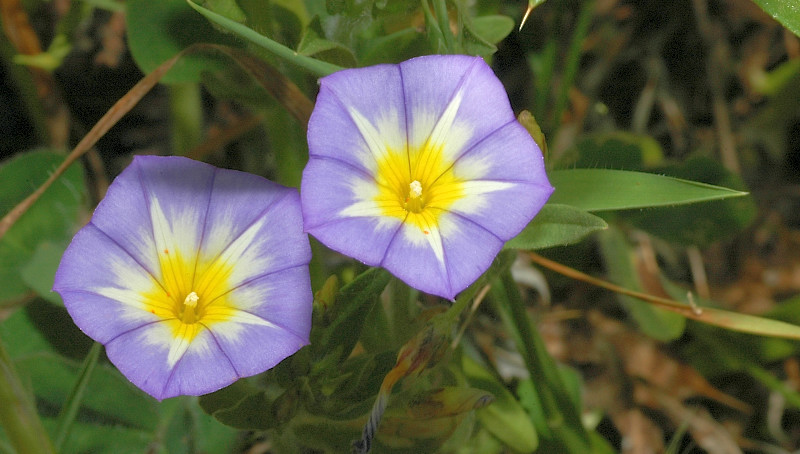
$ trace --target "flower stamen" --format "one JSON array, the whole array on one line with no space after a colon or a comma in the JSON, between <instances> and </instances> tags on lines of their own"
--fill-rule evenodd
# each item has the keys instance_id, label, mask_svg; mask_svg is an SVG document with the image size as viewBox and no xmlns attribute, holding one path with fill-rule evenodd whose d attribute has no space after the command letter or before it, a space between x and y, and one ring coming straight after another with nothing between
<instances>
[{"instance_id":1,"label":"flower stamen","mask_svg":"<svg viewBox=\"0 0 800 454\"><path fill-rule=\"evenodd\" d=\"M422 211L424 207L424 201L422 195L422 184L417 180L413 180L409 185L409 191L408 196L405 200L404 207L406 210L414 213L418 213Z\"/></svg>"},{"instance_id":2,"label":"flower stamen","mask_svg":"<svg viewBox=\"0 0 800 454\"><path fill-rule=\"evenodd\" d=\"M197 306L199 300L199 296L192 290L186 297L183 303L182 310L182 314L181 319L183 323L188 324L192 324L196 322L199 317L196 312Z\"/></svg>"}]
</instances>

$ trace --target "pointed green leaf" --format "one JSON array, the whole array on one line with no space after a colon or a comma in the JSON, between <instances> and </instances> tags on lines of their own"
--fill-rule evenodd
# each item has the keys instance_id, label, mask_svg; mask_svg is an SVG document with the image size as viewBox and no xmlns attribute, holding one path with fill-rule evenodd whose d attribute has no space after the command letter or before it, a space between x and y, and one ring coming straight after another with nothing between
<instances>
[{"instance_id":1,"label":"pointed green leaf","mask_svg":"<svg viewBox=\"0 0 800 454\"><path fill-rule=\"evenodd\" d=\"M665 206L671 206L743 196L748 193L716 186L648 173L605 169L570 169L550 172L549 177L551 183L556 189L548 202L568 205L588 211L606 211Z\"/></svg>"},{"instance_id":2,"label":"pointed green leaf","mask_svg":"<svg viewBox=\"0 0 800 454\"><path fill-rule=\"evenodd\" d=\"M185 0L189 5L211 22L236 35L250 42L259 46L273 54L307 70L320 77L327 75L342 69L342 67L318 60L302 55L270 38L263 35L245 25L232 20L206 8L198 4L191 0Z\"/></svg>"},{"instance_id":3,"label":"pointed green leaf","mask_svg":"<svg viewBox=\"0 0 800 454\"><path fill-rule=\"evenodd\" d=\"M239 45L233 38L213 28L208 22L198 15L187 5L185 0L161 0L154 2L147 0L131 0L126 3L127 37L132 56L141 69L146 73L151 72L161 64L189 46L198 42L222 44L233 46ZM205 53L185 56L159 81L168 84L190 82L199 82L202 72L222 69L227 62L224 58Z\"/></svg>"},{"instance_id":4,"label":"pointed green leaf","mask_svg":"<svg viewBox=\"0 0 800 454\"><path fill-rule=\"evenodd\" d=\"M63 303L58 293L52 291L55 274L63 254L68 244L66 241L59 243L47 241L39 244L31 258L21 269L21 276L24 283L46 300L56 305L63 306Z\"/></svg>"},{"instance_id":5,"label":"pointed green leaf","mask_svg":"<svg viewBox=\"0 0 800 454\"><path fill-rule=\"evenodd\" d=\"M491 392L495 397L495 402L477 412L478 418L482 425L495 436L516 452L525 453L533 452L538 446L537 432L525 410L511 393L477 362L466 355L462 355L462 367L470 385Z\"/></svg>"},{"instance_id":6,"label":"pointed green leaf","mask_svg":"<svg viewBox=\"0 0 800 454\"><path fill-rule=\"evenodd\" d=\"M669 210L656 210L628 211L622 214L626 220L639 228L669 241L687 245L707 246L712 243L740 232L756 217L756 205L752 197L738 197L721 200L716 200L676 207ZM718 161L707 157L697 156L689 159L680 165L667 167L660 170L663 174L733 188L741 189L745 187L740 177L730 172Z\"/></svg>"},{"instance_id":7,"label":"pointed green leaf","mask_svg":"<svg viewBox=\"0 0 800 454\"><path fill-rule=\"evenodd\" d=\"M596 231L608 228L607 223L602 219L585 211L565 205L553 204L548 203L525 228L521 233L507 242L503 248L508 249L515 249L532 250L564 245L574 244L586 236Z\"/></svg>"},{"instance_id":8,"label":"pointed green leaf","mask_svg":"<svg viewBox=\"0 0 800 454\"><path fill-rule=\"evenodd\" d=\"M31 260L39 244L48 241L59 243L68 241L77 229L81 221L87 197L83 174L79 165L73 165L55 182L11 228L0 241L0 304L5 300L20 297L30 291L21 275L22 267ZM42 184L52 172L65 159L62 154L44 150L37 150L16 156L4 162L0 167L0 216L4 215Z\"/></svg>"},{"instance_id":9,"label":"pointed green leaf","mask_svg":"<svg viewBox=\"0 0 800 454\"><path fill-rule=\"evenodd\" d=\"M363 327L364 321L391 278L388 272L379 268L370 268L340 290L333 305L328 307L326 316L329 321L327 326L317 326L312 329L311 338L312 349L318 354L323 355L329 354L338 348L338 354L342 360L349 355L359 338Z\"/></svg>"},{"instance_id":10,"label":"pointed green leaf","mask_svg":"<svg viewBox=\"0 0 800 454\"><path fill-rule=\"evenodd\" d=\"M789 339L800 340L800 326L780 320L728 311L716 308L714 302L693 297L697 306L693 308L687 304L683 312L686 317L695 320L734 331L765 336ZM680 287L669 282L664 282L664 288L671 297L679 301L685 300L685 295ZM774 311L768 314L772 317L780 317L780 311ZM800 317L786 319L793 322L800 321Z\"/></svg>"},{"instance_id":11,"label":"pointed green leaf","mask_svg":"<svg viewBox=\"0 0 800 454\"><path fill-rule=\"evenodd\" d=\"M800 37L800 8L796 0L754 0L762 9L796 35Z\"/></svg>"}]
</instances>

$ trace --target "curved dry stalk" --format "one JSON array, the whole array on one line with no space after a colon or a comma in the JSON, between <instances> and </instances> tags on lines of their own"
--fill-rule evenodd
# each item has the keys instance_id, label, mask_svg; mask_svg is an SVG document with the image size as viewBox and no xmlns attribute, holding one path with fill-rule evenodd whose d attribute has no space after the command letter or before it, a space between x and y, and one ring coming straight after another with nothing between
<instances>
[{"instance_id":1,"label":"curved dry stalk","mask_svg":"<svg viewBox=\"0 0 800 454\"><path fill-rule=\"evenodd\" d=\"M776 320L709 307L701 307L696 305L690 296L688 304L674 300L628 289L588 275L572 268L545 258L533 252L528 252L531 260L540 265L565 276L609 290L613 292L632 297L649 303L666 310L677 313L686 318L731 330L752 334L800 340L800 326Z\"/></svg>"},{"instance_id":2,"label":"curved dry stalk","mask_svg":"<svg viewBox=\"0 0 800 454\"><path fill-rule=\"evenodd\" d=\"M115 103L84 137L43 184L6 214L0 221L0 240L11 227L66 170L72 164L94 146L98 140L126 114L152 89L180 58L190 53L210 51L222 53L233 59L236 63L276 98L305 128L314 105L289 79L266 63L239 50L219 45L198 43L188 47L163 63L140 81Z\"/></svg>"},{"instance_id":3,"label":"curved dry stalk","mask_svg":"<svg viewBox=\"0 0 800 454\"><path fill-rule=\"evenodd\" d=\"M93 147L99 139L139 102L144 95L149 92L183 55L192 48L190 47L163 63L151 73L144 77L110 108L106 113L82 139L61 164L49 177L43 184L6 214L0 221L0 240L11 227L66 170L73 163Z\"/></svg>"}]
</instances>

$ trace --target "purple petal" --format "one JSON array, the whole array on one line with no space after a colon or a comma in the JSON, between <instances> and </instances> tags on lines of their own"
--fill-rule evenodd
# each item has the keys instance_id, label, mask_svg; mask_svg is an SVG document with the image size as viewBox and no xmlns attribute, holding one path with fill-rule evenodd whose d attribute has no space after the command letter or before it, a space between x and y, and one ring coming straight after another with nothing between
<instances>
[{"instance_id":1,"label":"purple petal","mask_svg":"<svg viewBox=\"0 0 800 454\"><path fill-rule=\"evenodd\" d=\"M363 170L374 170L376 155L382 151L372 149L371 146L405 147L406 138L405 113L403 99L402 83L398 67L394 65L379 65L355 70L343 70L321 79L320 91L308 127L309 154L311 158L323 157L338 160ZM368 119L381 139L379 144L373 144L356 125L353 115L359 115Z\"/></svg>"},{"instance_id":2,"label":"purple petal","mask_svg":"<svg viewBox=\"0 0 800 454\"><path fill-rule=\"evenodd\" d=\"M444 252L447 258L448 270L448 280L455 293L448 298L453 299L456 293L469 286L489 268L494 258L505 243L495 235L476 224L471 220L455 215L448 215L442 217L440 223L442 235L444 242Z\"/></svg>"},{"instance_id":3,"label":"purple petal","mask_svg":"<svg viewBox=\"0 0 800 454\"><path fill-rule=\"evenodd\" d=\"M394 238L381 265L397 277L420 291L452 299L458 290L454 290L447 275L446 262L449 258L445 255L438 255L430 243L438 243L440 248L442 247L441 238L436 231L427 233L435 237L429 238L417 228L404 224L401 229Z\"/></svg>"},{"instance_id":4,"label":"purple petal","mask_svg":"<svg viewBox=\"0 0 800 454\"><path fill-rule=\"evenodd\" d=\"M451 55L418 57L394 66L388 65L342 71L324 78L309 128L310 161L304 171L301 191L305 229L329 247L371 265L381 265L414 288L451 299L487 269L504 242L519 233L544 204L553 190L546 177L542 152L515 118L502 85L481 58Z\"/></svg>"},{"instance_id":5,"label":"purple petal","mask_svg":"<svg viewBox=\"0 0 800 454\"><path fill-rule=\"evenodd\" d=\"M91 223L77 233L63 256L55 277L54 290L60 293L71 316L86 334L101 343L107 342L119 334L159 320L156 316L140 309L146 300L138 289L151 290L157 286L156 279L131 255L120 247L120 243L111 239Z\"/></svg>"},{"instance_id":6,"label":"purple petal","mask_svg":"<svg viewBox=\"0 0 800 454\"><path fill-rule=\"evenodd\" d=\"M519 233L538 212L546 202L553 190L546 176L543 157L536 144L524 128L517 121L512 121L489 135L459 157L454 166L455 174L468 182L465 188L467 195L451 207L450 211L457 213L472 220L504 241L509 240ZM503 189L490 190L494 187Z\"/></svg>"},{"instance_id":7,"label":"purple petal","mask_svg":"<svg viewBox=\"0 0 800 454\"><path fill-rule=\"evenodd\" d=\"M454 158L489 134L515 119L503 86L491 70L481 58L458 55L435 55L411 59L400 64L403 79L408 117L408 130L409 142L412 147L421 147L430 137L437 121L441 120L449 105L456 107L454 127L448 131L444 143L446 147L453 147L448 153Z\"/></svg>"},{"instance_id":8,"label":"purple petal","mask_svg":"<svg viewBox=\"0 0 800 454\"><path fill-rule=\"evenodd\" d=\"M233 367L208 330L200 333L193 341L190 347L175 364L169 364L166 360L172 335L169 325L165 321L144 326L136 330L122 334L106 345L106 351L110 361L136 386L159 400L180 395L201 395L215 391L235 381L238 377Z\"/></svg>"},{"instance_id":9,"label":"purple petal","mask_svg":"<svg viewBox=\"0 0 800 454\"><path fill-rule=\"evenodd\" d=\"M339 162L325 159L311 159L303 171L303 183L301 196L305 229L330 248L354 257L369 265L375 266L381 263L389 244L400 224L400 219L376 217L374 212L367 211L361 216L344 216L343 213L357 202L352 195L354 191L352 187L353 183L369 177Z\"/></svg>"},{"instance_id":10,"label":"purple petal","mask_svg":"<svg viewBox=\"0 0 800 454\"><path fill-rule=\"evenodd\" d=\"M109 359L137 386L159 399L185 394L198 395L216 390L241 377L256 374L272 367L308 342L312 297L307 266L312 254L304 233L298 192L246 173L220 169L184 158L139 157L115 180L88 225L78 232L66 251L57 272L54 289L59 292L76 324L89 336L106 345Z\"/></svg>"}]
</instances>

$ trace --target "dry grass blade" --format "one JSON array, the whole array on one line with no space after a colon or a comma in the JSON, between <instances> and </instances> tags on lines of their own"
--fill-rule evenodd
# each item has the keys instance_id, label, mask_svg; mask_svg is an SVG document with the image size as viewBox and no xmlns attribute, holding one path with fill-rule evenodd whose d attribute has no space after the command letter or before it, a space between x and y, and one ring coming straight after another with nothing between
<instances>
[{"instance_id":1,"label":"dry grass blade","mask_svg":"<svg viewBox=\"0 0 800 454\"><path fill-rule=\"evenodd\" d=\"M314 105L294 83L276 69L264 61L245 52L234 48L216 45L204 45L203 47L221 52L231 58L275 98L293 116L306 128Z\"/></svg>"},{"instance_id":2,"label":"dry grass blade","mask_svg":"<svg viewBox=\"0 0 800 454\"><path fill-rule=\"evenodd\" d=\"M314 105L299 89L295 84L274 68L262 61L239 50L223 46L204 44L196 44L187 48L162 64L140 81L111 107L70 153L64 161L42 185L5 215L0 221L0 239L11 227L65 171L73 163L82 156L112 127L138 103L183 56L190 53L211 51L223 53L231 58L277 99L305 128Z\"/></svg>"},{"instance_id":3,"label":"dry grass blade","mask_svg":"<svg viewBox=\"0 0 800 454\"><path fill-rule=\"evenodd\" d=\"M791 339L800 340L800 326L794 325L776 320L712 308L701 308L693 304L687 304L677 301L631 290L591 276L569 267L545 258L533 252L528 252L532 261L551 270L568 277L647 302L666 310L677 313L687 318L739 332Z\"/></svg>"},{"instance_id":4,"label":"dry grass blade","mask_svg":"<svg viewBox=\"0 0 800 454\"><path fill-rule=\"evenodd\" d=\"M41 186L6 214L0 221L0 240L11 227L67 169L74 162L91 149L100 138L140 101L145 94L149 92L183 55L193 49L190 47L163 63L154 71L146 76L140 81L112 106L70 153L62 163Z\"/></svg>"}]
</instances>

